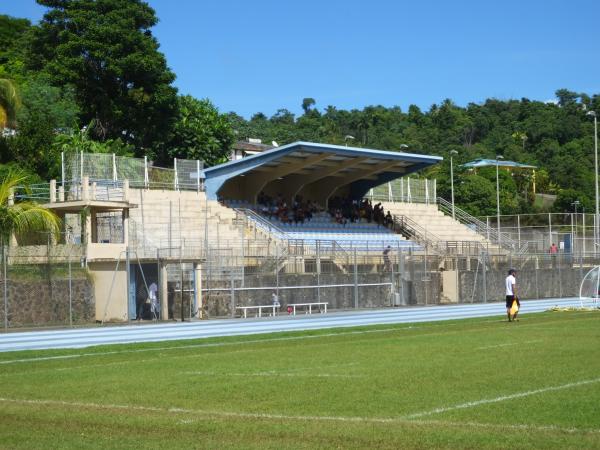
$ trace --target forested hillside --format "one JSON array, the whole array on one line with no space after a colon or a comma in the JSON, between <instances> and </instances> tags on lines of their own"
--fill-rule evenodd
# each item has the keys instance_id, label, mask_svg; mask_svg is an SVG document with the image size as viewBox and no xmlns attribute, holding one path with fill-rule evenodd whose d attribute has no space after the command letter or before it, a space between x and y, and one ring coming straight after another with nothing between
<instances>
[{"instance_id":1,"label":"forested hillside","mask_svg":"<svg viewBox=\"0 0 600 450\"><path fill-rule=\"evenodd\" d=\"M488 99L462 107L447 99L424 110L412 104L406 111L398 107L368 106L361 109L343 110L311 98L299 99L303 112L297 116L283 108L270 117L259 112L247 120L233 112L223 114L208 100L179 95L173 84L175 77L151 30L158 20L152 8L141 0L104 0L100 2L37 0L49 10L40 23L35 25L26 20L0 15L0 128L4 129L0 142L0 165L17 164L43 179L58 175L59 152L80 150L146 156L158 163L168 164L173 157L203 159L210 165L224 161L235 139L260 138L267 143L274 141L281 145L300 140L438 155L445 157L445 162L420 175L438 178L440 194L449 198L449 154L454 149L456 199L458 204L476 215L495 213L495 172L493 168L470 172L460 167L462 163L481 157L493 159L499 154L508 160L539 166L536 176L536 192L557 195L553 210L570 211L573 200L579 200L588 211L592 211L594 195L594 143L593 119L586 113L600 110L600 95L592 93L577 93L559 88L554 102ZM503 214L542 211L543 207L532 194L532 174L501 172L501 205Z\"/></svg>"}]
</instances>

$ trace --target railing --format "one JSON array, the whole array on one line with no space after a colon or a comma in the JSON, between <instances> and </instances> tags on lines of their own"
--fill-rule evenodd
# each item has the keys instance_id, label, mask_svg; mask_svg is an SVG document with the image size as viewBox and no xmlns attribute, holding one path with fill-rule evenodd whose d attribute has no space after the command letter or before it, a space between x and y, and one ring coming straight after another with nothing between
<instances>
[{"instance_id":1,"label":"railing","mask_svg":"<svg viewBox=\"0 0 600 450\"><path fill-rule=\"evenodd\" d=\"M439 209L445 214L450 216L454 215L454 219L465 225L488 240L496 244L509 251L519 253L521 250L517 242L512 239L508 233L498 233L498 230L489 226L480 220L454 205L454 209L450 202L438 196L437 201Z\"/></svg>"},{"instance_id":2,"label":"railing","mask_svg":"<svg viewBox=\"0 0 600 450\"><path fill-rule=\"evenodd\" d=\"M271 222L264 218L254 211L250 209L245 208L241 208L237 209L234 208L238 217L235 218L238 219L241 214L243 218L250 219L246 221L246 225L250 224L255 227L278 239L283 240L288 240L287 234L280 228L275 225Z\"/></svg>"},{"instance_id":3,"label":"railing","mask_svg":"<svg viewBox=\"0 0 600 450\"><path fill-rule=\"evenodd\" d=\"M117 156L113 154L105 154L76 152L78 153L61 153L62 179L63 184L67 180L80 180L86 177L92 180L105 180L120 181L129 180L131 187L151 189L186 190L195 190L204 191L203 175L204 165L203 161L195 160L174 159L174 168L155 167L147 158L137 158Z\"/></svg>"},{"instance_id":4,"label":"railing","mask_svg":"<svg viewBox=\"0 0 600 450\"><path fill-rule=\"evenodd\" d=\"M46 203L50 201L50 183L40 183L38 184L33 184L25 186L16 186L14 194L16 200L23 200L37 202L42 203Z\"/></svg>"},{"instance_id":5,"label":"railing","mask_svg":"<svg viewBox=\"0 0 600 450\"><path fill-rule=\"evenodd\" d=\"M418 179L408 177L395 180L381 185L371 189L365 197L373 201L399 202L416 203L427 203L425 204L435 203L437 195L437 184L435 179L431 180L425 179Z\"/></svg>"},{"instance_id":6,"label":"railing","mask_svg":"<svg viewBox=\"0 0 600 450\"><path fill-rule=\"evenodd\" d=\"M436 235L432 233L420 225L415 221L404 215L393 215L393 230L414 241L433 250L439 250L441 239Z\"/></svg>"}]
</instances>

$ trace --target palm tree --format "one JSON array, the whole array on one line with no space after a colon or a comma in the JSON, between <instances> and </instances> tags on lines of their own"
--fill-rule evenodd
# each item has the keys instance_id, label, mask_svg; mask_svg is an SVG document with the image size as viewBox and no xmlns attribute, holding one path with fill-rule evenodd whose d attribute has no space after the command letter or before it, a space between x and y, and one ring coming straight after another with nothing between
<instances>
[{"instance_id":1,"label":"palm tree","mask_svg":"<svg viewBox=\"0 0 600 450\"><path fill-rule=\"evenodd\" d=\"M10 127L12 128L16 127L16 115L17 111L20 106L20 98L14 85L9 79L0 79L0 131L6 127Z\"/></svg>"},{"instance_id":2,"label":"palm tree","mask_svg":"<svg viewBox=\"0 0 600 450\"><path fill-rule=\"evenodd\" d=\"M23 201L13 202L12 197L15 189L27 183L28 178L26 174L19 170L10 170L0 182L0 245L4 250L4 247L9 241L11 235L15 233L19 234L23 233L44 231L57 235L60 229L60 219L50 210L34 202L28 201Z\"/></svg>"},{"instance_id":3,"label":"palm tree","mask_svg":"<svg viewBox=\"0 0 600 450\"><path fill-rule=\"evenodd\" d=\"M57 235L60 229L60 219L50 210L30 201L20 201L15 204L13 196L15 189L27 182L27 177L24 172L17 170L10 170L0 182L0 263L3 267L2 274L4 293L4 328L8 329L8 313L6 300L7 286L7 274L6 247L13 233L23 233L39 231L47 231Z\"/></svg>"}]
</instances>

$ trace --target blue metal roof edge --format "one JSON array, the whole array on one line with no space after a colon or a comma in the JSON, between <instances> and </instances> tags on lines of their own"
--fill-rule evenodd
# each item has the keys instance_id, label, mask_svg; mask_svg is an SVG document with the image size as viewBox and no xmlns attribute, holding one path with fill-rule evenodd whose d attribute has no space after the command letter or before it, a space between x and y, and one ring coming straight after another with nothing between
<instances>
[{"instance_id":1,"label":"blue metal roof edge","mask_svg":"<svg viewBox=\"0 0 600 450\"><path fill-rule=\"evenodd\" d=\"M443 160L443 157L417 154L351 147L329 144L323 144L300 141L292 143L250 156L238 160L232 161L208 168L204 172L207 179L214 177L224 170L236 167L232 172L240 172L240 169L249 166L249 170L261 162L268 162L272 160L301 148L308 151L331 150L341 154L345 154L353 156L361 156L384 157L427 164L431 165Z\"/></svg>"},{"instance_id":2,"label":"blue metal roof edge","mask_svg":"<svg viewBox=\"0 0 600 450\"><path fill-rule=\"evenodd\" d=\"M472 168L483 167L491 167L496 165L496 159L491 159L480 158L461 165L464 167ZM536 170L537 166L520 163L513 161L505 161L499 160L497 164L502 167L529 168Z\"/></svg>"}]
</instances>

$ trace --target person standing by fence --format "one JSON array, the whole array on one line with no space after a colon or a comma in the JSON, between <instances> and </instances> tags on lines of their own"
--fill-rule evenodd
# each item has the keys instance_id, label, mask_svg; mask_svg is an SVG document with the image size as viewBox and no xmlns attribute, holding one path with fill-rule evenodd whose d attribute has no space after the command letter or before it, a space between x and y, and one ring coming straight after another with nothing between
<instances>
[{"instance_id":1,"label":"person standing by fence","mask_svg":"<svg viewBox=\"0 0 600 450\"><path fill-rule=\"evenodd\" d=\"M505 280L506 301L506 305L508 320L509 322L517 320L518 309L512 313L513 303L516 302L517 308L521 306L517 296L516 279L516 270L511 268L508 272L508 275Z\"/></svg>"}]
</instances>

